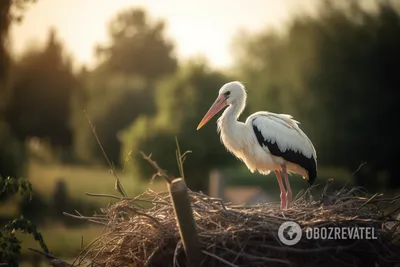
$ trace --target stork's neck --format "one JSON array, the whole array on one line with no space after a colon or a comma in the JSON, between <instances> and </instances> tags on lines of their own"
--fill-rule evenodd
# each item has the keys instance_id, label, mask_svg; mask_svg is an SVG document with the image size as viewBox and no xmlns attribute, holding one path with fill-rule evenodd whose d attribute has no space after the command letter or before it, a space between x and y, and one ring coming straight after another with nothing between
<instances>
[{"instance_id":1,"label":"stork's neck","mask_svg":"<svg viewBox=\"0 0 400 267\"><path fill-rule=\"evenodd\" d=\"M239 124L238 119L241 113L243 112L244 108L244 103L239 105L236 103L234 103L230 105L225 110L221 116L218 121L218 127L219 131L224 131L226 132L230 130L234 130L232 128Z\"/></svg>"}]
</instances>

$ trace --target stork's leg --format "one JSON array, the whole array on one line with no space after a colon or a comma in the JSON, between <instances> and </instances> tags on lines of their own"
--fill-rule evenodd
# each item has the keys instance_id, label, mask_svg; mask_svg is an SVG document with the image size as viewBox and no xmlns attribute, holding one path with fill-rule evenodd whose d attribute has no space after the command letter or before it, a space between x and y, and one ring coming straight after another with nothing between
<instances>
[{"instance_id":1,"label":"stork's leg","mask_svg":"<svg viewBox=\"0 0 400 267\"><path fill-rule=\"evenodd\" d=\"M281 176L278 170L275 170L275 174L277 178L281 193L280 192L281 205L281 209L283 209L288 205L286 204L287 198L287 194L284 187Z\"/></svg>"},{"instance_id":2,"label":"stork's leg","mask_svg":"<svg viewBox=\"0 0 400 267\"><path fill-rule=\"evenodd\" d=\"M286 169L286 164L282 164L282 168L284 177L287 190L286 195L286 208L288 208L292 200L292 192L288 177L287 168Z\"/></svg>"}]
</instances>

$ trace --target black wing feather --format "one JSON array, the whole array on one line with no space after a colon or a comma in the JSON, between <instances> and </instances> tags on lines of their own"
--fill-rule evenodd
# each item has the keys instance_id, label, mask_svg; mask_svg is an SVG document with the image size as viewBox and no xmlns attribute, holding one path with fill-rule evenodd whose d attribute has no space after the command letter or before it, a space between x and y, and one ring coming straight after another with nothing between
<instances>
[{"instance_id":1,"label":"black wing feather","mask_svg":"<svg viewBox=\"0 0 400 267\"><path fill-rule=\"evenodd\" d=\"M269 150L272 155L279 157L281 157L287 161L297 164L303 168L308 172L309 179L308 180L309 184L312 185L316 179L317 173L316 163L313 154L311 158L307 158L306 156L299 152L288 149L286 151L282 152L279 148L278 144L276 142L272 142L264 137L261 132L254 123L255 118L252 122L253 129L255 133L257 139L260 146L266 146Z\"/></svg>"}]
</instances>

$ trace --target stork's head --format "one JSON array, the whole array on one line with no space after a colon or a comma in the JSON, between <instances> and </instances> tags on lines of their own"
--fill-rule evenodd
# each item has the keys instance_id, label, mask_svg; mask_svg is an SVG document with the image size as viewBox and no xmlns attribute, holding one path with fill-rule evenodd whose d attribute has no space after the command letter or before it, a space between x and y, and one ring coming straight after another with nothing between
<instances>
[{"instance_id":1,"label":"stork's head","mask_svg":"<svg viewBox=\"0 0 400 267\"><path fill-rule=\"evenodd\" d=\"M219 98L222 94L225 98L226 104L228 105L232 105L239 104L246 101L246 94L245 89L243 84L237 81L233 81L225 84L220 88L219 93Z\"/></svg>"},{"instance_id":2,"label":"stork's head","mask_svg":"<svg viewBox=\"0 0 400 267\"><path fill-rule=\"evenodd\" d=\"M203 118L196 129L198 130L202 127L214 116L225 107L229 105L235 106L239 106L240 113L242 111L246 102L246 92L243 84L237 81L233 81L225 84L220 88L218 97Z\"/></svg>"}]
</instances>

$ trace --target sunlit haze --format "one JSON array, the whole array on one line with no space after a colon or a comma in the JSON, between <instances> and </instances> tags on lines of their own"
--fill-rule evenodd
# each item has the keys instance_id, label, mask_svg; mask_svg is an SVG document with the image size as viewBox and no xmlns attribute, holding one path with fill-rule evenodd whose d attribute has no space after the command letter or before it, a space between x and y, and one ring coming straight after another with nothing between
<instances>
[{"instance_id":1,"label":"sunlit haze","mask_svg":"<svg viewBox=\"0 0 400 267\"><path fill-rule=\"evenodd\" d=\"M99 43L105 43L107 39L107 25L111 18L115 16L117 12L125 8L134 7L144 7L153 19L164 19L167 23L167 36L175 41L177 54L181 59L200 54L205 55L215 67L225 67L231 62L230 47L232 39L239 30L244 29L251 32L267 27L279 27L287 20L289 16L300 9L309 9L313 1L302 1L301 6L299 1L289 0L282 1L270 0L257 0L245 1L241 0L197 1L172 0L168 1L149 0L40 0L35 4L30 6L22 23L12 29L12 45L14 53L19 54L33 42L39 43L43 41L50 27L56 27L59 36L64 42L68 51L78 63L93 65L94 61L94 46Z\"/></svg>"}]
</instances>

